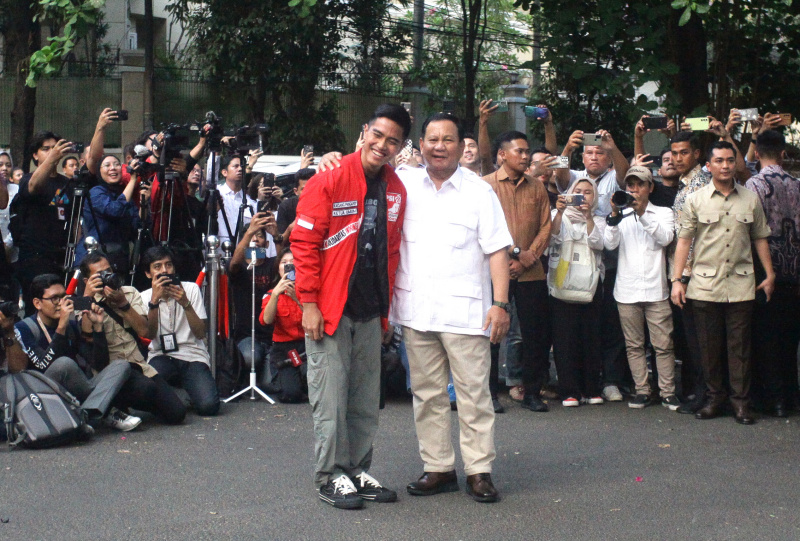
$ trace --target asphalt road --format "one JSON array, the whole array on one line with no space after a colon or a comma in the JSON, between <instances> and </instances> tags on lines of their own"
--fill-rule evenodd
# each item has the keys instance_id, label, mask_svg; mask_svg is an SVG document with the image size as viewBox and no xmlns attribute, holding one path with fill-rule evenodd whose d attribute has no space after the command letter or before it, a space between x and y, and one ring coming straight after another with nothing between
<instances>
[{"instance_id":1,"label":"asphalt road","mask_svg":"<svg viewBox=\"0 0 800 541\"><path fill-rule=\"evenodd\" d=\"M509 412L498 417L496 428L497 456L493 477L504 498L497 504L477 504L462 492L426 497L410 497L403 487L421 474L410 401L392 400L382 413L371 474L400 493L395 504L369 504L361 511L341 511L320 503L312 486L313 446L309 405L270 405L247 401L225 406L219 418L190 417L181 427L162 426L152 421L128 435L101 430L91 443L42 451L0 450L0 540L228 540L337 540L341 539L546 540L800 540L800 416L782 420L764 418L751 427L737 425L731 417L702 421L655 406L639 412L619 403L566 409L557 404L549 414L535 414L522 409L503 396ZM452 436L457 441L455 415Z\"/></svg>"}]
</instances>

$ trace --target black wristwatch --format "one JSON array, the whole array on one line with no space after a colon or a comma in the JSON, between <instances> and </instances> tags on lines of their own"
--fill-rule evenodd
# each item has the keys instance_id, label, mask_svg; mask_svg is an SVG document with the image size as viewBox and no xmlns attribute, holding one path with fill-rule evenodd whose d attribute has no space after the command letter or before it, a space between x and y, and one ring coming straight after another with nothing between
<instances>
[{"instance_id":1,"label":"black wristwatch","mask_svg":"<svg viewBox=\"0 0 800 541\"><path fill-rule=\"evenodd\" d=\"M157 303L148 302L148 306L150 310L156 310L159 308L159 304Z\"/></svg>"},{"instance_id":2,"label":"black wristwatch","mask_svg":"<svg viewBox=\"0 0 800 541\"><path fill-rule=\"evenodd\" d=\"M510 303L503 302L497 301L493 301L492 306L497 306L503 309L508 313L510 313Z\"/></svg>"},{"instance_id":3,"label":"black wristwatch","mask_svg":"<svg viewBox=\"0 0 800 541\"><path fill-rule=\"evenodd\" d=\"M681 276L680 280L679 280L681 284L688 284L690 281L691 277L689 276L683 275L685 276Z\"/></svg>"},{"instance_id":4,"label":"black wristwatch","mask_svg":"<svg viewBox=\"0 0 800 541\"><path fill-rule=\"evenodd\" d=\"M521 251L521 249L517 246L516 246L511 250L510 254L510 258L513 260L519 260L519 255Z\"/></svg>"}]
</instances>

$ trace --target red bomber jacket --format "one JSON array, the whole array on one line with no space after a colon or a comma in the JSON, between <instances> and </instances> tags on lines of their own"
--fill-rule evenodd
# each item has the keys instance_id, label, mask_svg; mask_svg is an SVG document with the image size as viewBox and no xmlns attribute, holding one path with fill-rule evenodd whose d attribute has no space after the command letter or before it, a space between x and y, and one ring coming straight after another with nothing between
<instances>
[{"instance_id":1,"label":"red bomber jacket","mask_svg":"<svg viewBox=\"0 0 800 541\"><path fill-rule=\"evenodd\" d=\"M308 181L298 202L296 223L290 238L296 273L296 292L301 303L316 302L323 316L325 334L332 335L338 327L348 297L349 283L357 258L358 236L364 213L364 201L367 189L360 151L343 157L340 167L316 174ZM406 200L406 189L390 165L385 165L380 174L386 184L387 214L387 252L389 287L389 299L391 299L395 275L399 260L399 251Z\"/></svg>"}]
</instances>

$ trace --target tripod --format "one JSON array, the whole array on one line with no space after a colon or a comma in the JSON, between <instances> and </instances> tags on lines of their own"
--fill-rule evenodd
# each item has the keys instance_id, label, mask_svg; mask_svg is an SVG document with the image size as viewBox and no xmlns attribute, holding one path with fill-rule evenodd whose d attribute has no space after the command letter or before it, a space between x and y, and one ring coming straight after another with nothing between
<instances>
[{"instance_id":1,"label":"tripod","mask_svg":"<svg viewBox=\"0 0 800 541\"><path fill-rule=\"evenodd\" d=\"M88 186L77 174L68 180L64 188L66 194L72 183L76 184L73 188L73 196L72 205L68 227L68 235L67 244L63 268L66 272L71 269L75 259L75 254L80 232L80 222L82 215L85 197L88 197ZM69 274L67 274L67 282L69 279Z\"/></svg>"},{"instance_id":2,"label":"tripod","mask_svg":"<svg viewBox=\"0 0 800 541\"><path fill-rule=\"evenodd\" d=\"M251 363L249 378L249 385L232 396L222 402L227 403L249 391L251 401L256 399L255 393L257 392L262 398L271 404L276 403L256 385L256 379L255 338L255 324L257 312L256 304L255 285L256 279L255 272L257 260L266 258L266 251L256 247L255 241L251 241L249 249L250 254L250 263L247 269L252 271L252 287L251 300L252 304L251 325Z\"/></svg>"}]
</instances>

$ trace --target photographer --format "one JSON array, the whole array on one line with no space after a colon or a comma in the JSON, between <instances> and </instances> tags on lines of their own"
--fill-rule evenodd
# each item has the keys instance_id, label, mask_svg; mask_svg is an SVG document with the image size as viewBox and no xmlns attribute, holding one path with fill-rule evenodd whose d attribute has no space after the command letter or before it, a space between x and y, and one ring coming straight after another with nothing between
<instances>
[{"instance_id":1,"label":"photographer","mask_svg":"<svg viewBox=\"0 0 800 541\"><path fill-rule=\"evenodd\" d=\"M147 250L141 259L147 276L152 282L152 288L141 293L142 299L148 306L148 336L151 340L148 362L169 384L180 386L186 390L198 415L213 416L218 413L220 405L216 384L210 370L210 358L204 342L206 331L206 315L202 293L194 282L180 282L175 275L174 256L168 247L158 246Z\"/></svg>"},{"instance_id":2,"label":"photographer","mask_svg":"<svg viewBox=\"0 0 800 541\"><path fill-rule=\"evenodd\" d=\"M579 180L569 188L567 194L558 195L552 221L548 281L552 310L553 345L562 404L566 407L579 406L581 402L598 405L603 403L600 388L600 374L602 367L602 353L598 346L601 342L601 317L602 291L598 284L602 279L604 270L602 261L603 235L606 226L605 219L596 215L597 199L595 182L588 178ZM582 196L582 202L575 206L567 197Z\"/></svg>"},{"instance_id":3,"label":"photographer","mask_svg":"<svg viewBox=\"0 0 800 541\"><path fill-rule=\"evenodd\" d=\"M234 309L234 339L249 369L253 361L251 357L251 328L253 313L252 301L253 271L247 267L251 260L247 259L247 252L251 241L255 241L256 248L265 250L268 246L266 235L267 231L273 236L277 234L275 220L271 213L256 213L235 250L231 260L228 274ZM272 340L272 328L256 324L255 347L256 369L261 386L267 387L271 382L271 373L265 366L265 360L269 353ZM273 279L275 257L255 259L255 299L263 299Z\"/></svg>"},{"instance_id":4,"label":"photographer","mask_svg":"<svg viewBox=\"0 0 800 541\"><path fill-rule=\"evenodd\" d=\"M62 386L79 400L92 419L102 419L103 424L118 431L130 431L141 423L141 419L126 414L119 410L131 406L120 392L129 380L130 368L125 361L109 362L107 345L102 326L104 310L95 304L90 310L81 311L81 322L77 322L73 316L74 306L72 297L67 296L59 276L52 274L38 275L32 280L31 293L36 314L15 324L16 338L29 360L23 368L39 371ZM94 371L99 372L92 377Z\"/></svg>"},{"instance_id":5,"label":"photographer","mask_svg":"<svg viewBox=\"0 0 800 541\"><path fill-rule=\"evenodd\" d=\"M675 412L681 404L676 396L674 379L675 359L672 334L673 330L672 312L669 302L666 262L666 247L672 242L674 235L674 221L671 209L653 205L648 201L655 185L650 170L642 166L634 166L628 170L625 180L630 198L630 213L624 213L612 199L612 211L604 237L605 248L611 250L619 247L618 270L614 293L625 338L628 360L635 385L635 396L629 404L630 408L641 409L651 405L650 387L645 350L645 322L655 352L659 386L662 405Z\"/></svg>"},{"instance_id":6,"label":"photographer","mask_svg":"<svg viewBox=\"0 0 800 541\"><path fill-rule=\"evenodd\" d=\"M278 266L278 278L273 288L264 296L260 321L264 325L273 325L272 346L270 353L270 364L277 377L277 382L280 389L279 401L285 403L296 403L306 401L307 397L303 391L306 377L306 363L296 366L288 361L293 350L297 355L305 354L305 338L302 322L303 310L296 296L294 276L294 258L289 248L282 250Z\"/></svg>"},{"instance_id":7,"label":"photographer","mask_svg":"<svg viewBox=\"0 0 800 541\"><path fill-rule=\"evenodd\" d=\"M225 180L225 184L219 187L218 192L222 200L222 206L219 210L218 217L218 236L221 242L227 240L234 242L239 232L247 228L251 218L257 211L257 202L248 196L247 204L242 217L242 223L238 224L239 213L242 206L245 193L242 188L244 180L244 174L241 157L234 154L222 158L220 165L221 174ZM268 197L273 197L280 201L284 193L278 186L259 188L259 198L264 200ZM277 254L271 241L267 253L268 257L275 257ZM248 168L257 161L257 154L251 154L248 158ZM271 235L267 240L272 241Z\"/></svg>"},{"instance_id":8,"label":"photographer","mask_svg":"<svg viewBox=\"0 0 800 541\"><path fill-rule=\"evenodd\" d=\"M104 309L102 325L106 340L109 359L121 359L130 363L130 377L120 394L130 406L138 410L150 412L169 424L180 424L185 419L186 407L162 376L146 362L146 348L140 337L148 334L147 310L139 292L135 288L123 285L120 276L114 273L106 256L98 251L85 256L81 264L81 272L84 288L84 297L90 298L96 304Z\"/></svg>"},{"instance_id":9,"label":"photographer","mask_svg":"<svg viewBox=\"0 0 800 541\"><path fill-rule=\"evenodd\" d=\"M34 136L31 148L33 159L37 166L36 170L21 180L15 203L17 229L12 231L15 246L19 248L19 259L15 269L15 276L19 282L26 306L26 314L31 314L33 310L29 294L32 278L43 273L62 274L73 196L69 179L57 173L57 165L72 150L72 144L51 132L39 132Z\"/></svg>"},{"instance_id":10,"label":"photographer","mask_svg":"<svg viewBox=\"0 0 800 541\"><path fill-rule=\"evenodd\" d=\"M135 175L131 176L130 181L125 185L122 178L122 166L117 158L111 155L105 155L100 162L99 175L102 182L90 190L83 209L83 235L76 248L75 267L79 266L86 254L86 249L83 242L88 235L98 240L118 272L127 272L129 264L129 243L135 241L137 228L141 227L141 215L145 210L137 208L133 200L137 179ZM145 187L139 192L146 202L149 196L149 190Z\"/></svg>"},{"instance_id":11,"label":"photographer","mask_svg":"<svg viewBox=\"0 0 800 541\"><path fill-rule=\"evenodd\" d=\"M289 196L281 202L277 212L277 229L279 233L284 234L289 225L295 220L298 201L309 179L316 174L316 170L308 168L302 168L295 173L295 181L296 185L293 189L293 196Z\"/></svg>"}]
</instances>

